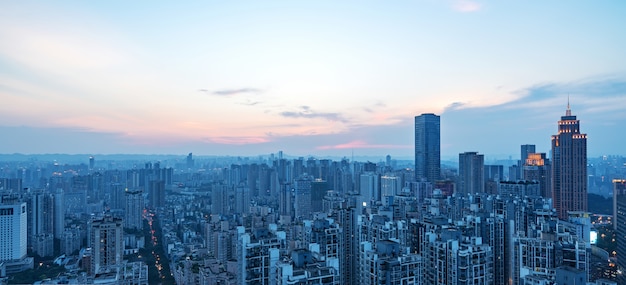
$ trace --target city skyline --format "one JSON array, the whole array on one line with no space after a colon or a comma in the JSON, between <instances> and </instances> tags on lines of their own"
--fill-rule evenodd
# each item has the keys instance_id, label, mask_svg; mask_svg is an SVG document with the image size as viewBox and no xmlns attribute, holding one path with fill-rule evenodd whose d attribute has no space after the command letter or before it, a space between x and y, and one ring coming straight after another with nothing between
<instances>
[{"instance_id":1,"label":"city skyline","mask_svg":"<svg viewBox=\"0 0 626 285\"><path fill-rule=\"evenodd\" d=\"M626 101L626 36L618 29L625 24L626 5L619 3L601 5L579 1L523 4L482 1L424 1L389 4L354 2L297 2L230 3L205 2L174 4L165 2L137 3L114 2L96 3L73 1L51 4L36 1L0 3L0 36L12 44L0 46L0 118L0 131L6 139L0 142L0 153L143 154L254 155L283 152L297 156L372 156L413 157L413 117L426 112L441 116L441 158L453 158L467 150L486 154L486 158L516 156L519 144L535 144L538 152L549 152L555 122L570 98L572 109L584 123L589 137L588 156L626 153L612 142L624 138L614 129L626 122L626 116L621 111Z\"/></svg>"}]
</instances>

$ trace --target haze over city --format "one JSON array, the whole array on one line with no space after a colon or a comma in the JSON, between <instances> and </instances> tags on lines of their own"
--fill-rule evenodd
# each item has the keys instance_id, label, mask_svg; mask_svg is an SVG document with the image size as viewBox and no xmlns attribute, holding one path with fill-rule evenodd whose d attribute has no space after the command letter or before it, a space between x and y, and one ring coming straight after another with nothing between
<instances>
[{"instance_id":1,"label":"haze over city","mask_svg":"<svg viewBox=\"0 0 626 285\"><path fill-rule=\"evenodd\" d=\"M406 1L384 2L358 1L271 1L237 2L200 1L189 3L108 1L104 2L67 1L61 2L18 1L0 3L0 122L4 139L0 144L0 153L130 153L149 154L160 153L210 155L253 155L281 150L292 155L387 155L411 158L413 150L413 116L428 112L441 115L442 157L454 157L463 151L477 151L494 156L517 155L519 143L537 144L537 151L548 152L558 119L564 114L568 100L589 136L588 156L625 153L616 142L625 138L619 127L626 123L626 62L625 3L617 2L560 1L523 3L486 1Z\"/></svg>"}]
</instances>

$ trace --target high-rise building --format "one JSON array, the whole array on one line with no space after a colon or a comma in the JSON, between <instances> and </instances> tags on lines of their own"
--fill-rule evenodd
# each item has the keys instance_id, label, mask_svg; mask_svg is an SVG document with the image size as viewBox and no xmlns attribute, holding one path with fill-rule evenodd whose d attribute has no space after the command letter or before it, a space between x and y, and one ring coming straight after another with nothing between
<instances>
[{"instance_id":1,"label":"high-rise building","mask_svg":"<svg viewBox=\"0 0 626 285\"><path fill-rule=\"evenodd\" d=\"M621 257L626 255L626 180L622 179L613 179L614 188L613 192L614 198L614 211L613 224L617 238L616 242L617 246L617 256ZM617 261L618 268L620 268L623 272L626 267L626 258L618 258ZM619 284L626 284L626 274L621 273L618 277Z\"/></svg>"},{"instance_id":2,"label":"high-rise building","mask_svg":"<svg viewBox=\"0 0 626 285\"><path fill-rule=\"evenodd\" d=\"M401 188L400 181L399 177L388 175L390 176L385 175L385 176L380 177L380 193L381 199L384 199L384 197L389 196L394 196L398 194L400 192Z\"/></svg>"},{"instance_id":3,"label":"high-rise building","mask_svg":"<svg viewBox=\"0 0 626 285\"><path fill-rule=\"evenodd\" d=\"M229 196L230 196L229 192L231 188L230 186L222 184L214 184L212 187L212 193L211 210L212 214L227 215L229 211Z\"/></svg>"},{"instance_id":4,"label":"high-rise building","mask_svg":"<svg viewBox=\"0 0 626 285\"><path fill-rule=\"evenodd\" d=\"M484 155L472 152L459 153L459 193L467 194L484 193Z\"/></svg>"},{"instance_id":5,"label":"high-rise building","mask_svg":"<svg viewBox=\"0 0 626 285\"><path fill-rule=\"evenodd\" d=\"M151 208L154 209L160 207L164 207L165 205L165 181L161 180L151 180L148 185L149 185L148 190L148 195Z\"/></svg>"},{"instance_id":6,"label":"high-rise building","mask_svg":"<svg viewBox=\"0 0 626 285\"><path fill-rule=\"evenodd\" d=\"M95 158L92 156L90 156L89 159L89 170L93 170L95 167Z\"/></svg>"},{"instance_id":7,"label":"high-rise building","mask_svg":"<svg viewBox=\"0 0 626 285\"><path fill-rule=\"evenodd\" d=\"M65 206L64 193L64 189L58 188L55 192L53 202L54 200L54 206L53 213L54 217L53 224L53 230L54 238L60 239L62 237L65 226L65 213L66 209Z\"/></svg>"},{"instance_id":8,"label":"high-rise building","mask_svg":"<svg viewBox=\"0 0 626 285\"><path fill-rule=\"evenodd\" d=\"M417 180L425 179L430 182L434 182L440 178L441 167L440 164L440 116L430 113L415 116L415 176Z\"/></svg>"},{"instance_id":9,"label":"high-rise building","mask_svg":"<svg viewBox=\"0 0 626 285\"><path fill-rule=\"evenodd\" d=\"M320 179L316 179L311 182L311 208L312 212L323 212L323 202L327 192L329 190L327 181Z\"/></svg>"},{"instance_id":10,"label":"high-rise building","mask_svg":"<svg viewBox=\"0 0 626 285\"><path fill-rule=\"evenodd\" d=\"M142 216L144 208L144 204L143 191L139 190L132 191L127 189L125 192L125 213L124 226L125 228L142 230L143 226L143 221Z\"/></svg>"},{"instance_id":11,"label":"high-rise building","mask_svg":"<svg viewBox=\"0 0 626 285\"><path fill-rule=\"evenodd\" d=\"M0 261L11 261L25 258L27 254L27 208L26 203L15 202L17 203L0 203Z\"/></svg>"},{"instance_id":12,"label":"high-rise building","mask_svg":"<svg viewBox=\"0 0 626 285\"><path fill-rule=\"evenodd\" d=\"M530 153L535 153L536 146L530 144L520 145L520 160L523 165L524 162Z\"/></svg>"},{"instance_id":13,"label":"high-rise building","mask_svg":"<svg viewBox=\"0 0 626 285\"><path fill-rule=\"evenodd\" d=\"M37 191L31 195L28 210L28 234L29 244L32 244L31 239L35 236L43 234L52 234L54 231L53 225L54 209L54 199L53 195L42 191Z\"/></svg>"},{"instance_id":14,"label":"high-rise building","mask_svg":"<svg viewBox=\"0 0 626 285\"><path fill-rule=\"evenodd\" d=\"M571 113L570 107L568 102L566 113L558 123L558 134L552 136L551 142L552 148L552 194L554 206L560 219L567 219L567 211L587 211L587 135L580 132L580 122Z\"/></svg>"},{"instance_id":15,"label":"high-rise building","mask_svg":"<svg viewBox=\"0 0 626 285\"><path fill-rule=\"evenodd\" d=\"M123 260L124 243L123 238L123 224L122 219L105 216L104 218L91 221L89 239L92 250L91 266L92 273L97 274L109 266L117 265L121 265Z\"/></svg>"},{"instance_id":16,"label":"high-rise building","mask_svg":"<svg viewBox=\"0 0 626 285\"><path fill-rule=\"evenodd\" d=\"M253 229L252 232L246 232L245 228L241 226L237 227L237 272L238 280L237 284L245 285L258 284L263 285L276 284L277 280L277 265L280 260L280 251L286 249L286 234L282 231L277 231L277 225L271 224L268 229L260 228Z\"/></svg>"},{"instance_id":17,"label":"high-rise building","mask_svg":"<svg viewBox=\"0 0 626 285\"><path fill-rule=\"evenodd\" d=\"M311 218L309 217L312 213L311 194L312 181L312 177L307 175L303 175L294 181L294 202L295 218Z\"/></svg>"},{"instance_id":18,"label":"high-rise building","mask_svg":"<svg viewBox=\"0 0 626 285\"><path fill-rule=\"evenodd\" d=\"M378 174L371 172L367 172L360 175L359 186L359 192L361 196L362 202L366 202L368 205L372 201L379 201L380 191L379 187L380 183L380 179Z\"/></svg>"},{"instance_id":19,"label":"high-rise building","mask_svg":"<svg viewBox=\"0 0 626 285\"><path fill-rule=\"evenodd\" d=\"M614 230L617 230L619 222L622 222L625 227L626 225L626 219L621 221L617 220L620 218L626 218L626 208L620 209L624 212L619 213L620 208L618 208L618 201L622 201L626 202L626 179L615 179L611 182L613 182L613 224ZM624 215L619 218L619 214ZM625 202L624 206L626 206ZM625 229L626 231L626 226Z\"/></svg>"},{"instance_id":20,"label":"high-rise building","mask_svg":"<svg viewBox=\"0 0 626 285\"><path fill-rule=\"evenodd\" d=\"M540 186L540 196L547 198L552 198L551 181L551 168L549 159L547 159L545 153L529 153L527 157L523 166L523 172L522 179L525 180L535 181L539 182Z\"/></svg>"}]
</instances>

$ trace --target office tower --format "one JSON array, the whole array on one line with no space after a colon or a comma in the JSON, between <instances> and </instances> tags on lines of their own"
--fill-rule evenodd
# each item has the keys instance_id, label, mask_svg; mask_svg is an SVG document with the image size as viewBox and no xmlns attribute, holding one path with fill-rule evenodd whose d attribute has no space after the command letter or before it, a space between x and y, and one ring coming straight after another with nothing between
<instances>
[{"instance_id":1,"label":"office tower","mask_svg":"<svg viewBox=\"0 0 626 285\"><path fill-rule=\"evenodd\" d=\"M428 181L433 183L440 178L441 167L440 164L440 116L429 113L415 117L415 175L417 180L425 179Z\"/></svg>"},{"instance_id":2,"label":"office tower","mask_svg":"<svg viewBox=\"0 0 626 285\"><path fill-rule=\"evenodd\" d=\"M551 177L551 167L549 159L547 159L545 153L529 153L527 157L523 166L523 173L522 180L536 181L540 183L540 196L547 198L552 198L552 193L551 186L552 188Z\"/></svg>"},{"instance_id":3,"label":"office tower","mask_svg":"<svg viewBox=\"0 0 626 285\"><path fill-rule=\"evenodd\" d=\"M553 200L554 206L560 219L567 219L567 211L587 211L587 135L580 132L580 122L571 112L568 102L566 113L558 123L558 134L552 136L551 142L552 148L552 182Z\"/></svg>"},{"instance_id":4,"label":"office tower","mask_svg":"<svg viewBox=\"0 0 626 285\"><path fill-rule=\"evenodd\" d=\"M144 204L143 191L139 190L130 190L126 189L125 194L125 211L124 228L132 229L143 230L143 221L142 216L144 208Z\"/></svg>"},{"instance_id":5,"label":"office tower","mask_svg":"<svg viewBox=\"0 0 626 285\"><path fill-rule=\"evenodd\" d=\"M613 222L617 238L616 242L617 246L617 256L621 257L626 255L626 180L622 179L613 179L614 188L613 192L614 198L614 218ZM618 258L617 262L618 267L623 273L626 268L626 258ZM626 273L618 276L618 284L626 284Z\"/></svg>"},{"instance_id":6,"label":"office tower","mask_svg":"<svg viewBox=\"0 0 626 285\"><path fill-rule=\"evenodd\" d=\"M89 159L89 170L93 170L95 167L95 158L92 156L90 156Z\"/></svg>"},{"instance_id":7,"label":"office tower","mask_svg":"<svg viewBox=\"0 0 626 285\"><path fill-rule=\"evenodd\" d=\"M0 262L4 261L9 261L22 259L26 257L27 253L27 208L26 203L22 203L15 201L5 203L0 203Z\"/></svg>"},{"instance_id":8,"label":"office tower","mask_svg":"<svg viewBox=\"0 0 626 285\"><path fill-rule=\"evenodd\" d=\"M124 244L123 239L123 224L122 219L105 216L104 218L92 220L90 226L90 233L89 237L90 245L92 249L91 266L92 273L96 274L101 272L110 266L121 264L123 259Z\"/></svg>"},{"instance_id":9,"label":"office tower","mask_svg":"<svg viewBox=\"0 0 626 285\"><path fill-rule=\"evenodd\" d=\"M474 152L459 153L459 193L466 194L484 193L484 155Z\"/></svg>"}]
</instances>

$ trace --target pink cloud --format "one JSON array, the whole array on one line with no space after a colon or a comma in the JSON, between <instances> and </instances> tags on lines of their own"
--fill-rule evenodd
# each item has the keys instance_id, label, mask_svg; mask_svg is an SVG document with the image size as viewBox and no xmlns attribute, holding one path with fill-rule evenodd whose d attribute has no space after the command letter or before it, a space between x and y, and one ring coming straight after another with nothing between
<instances>
[{"instance_id":1,"label":"pink cloud","mask_svg":"<svg viewBox=\"0 0 626 285\"><path fill-rule=\"evenodd\" d=\"M467 0L455 0L452 6L454 10L461 12L474 12L478 11L483 7L478 3L473 1Z\"/></svg>"},{"instance_id":2,"label":"pink cloud","mask_svg":"<svg viewBox=\"0 0 626 285\"><path fill-rule=\"evenodd\" d=\"M385 148L389 149L391 148L396 149L411 148L411 145L401 145L379 144L368 144L367 142L360 140L356 140L347 143L334 145L329 145L319 146L315 148L319 150L342 149L376 149Z\"/></svg>"}]
</instances>

